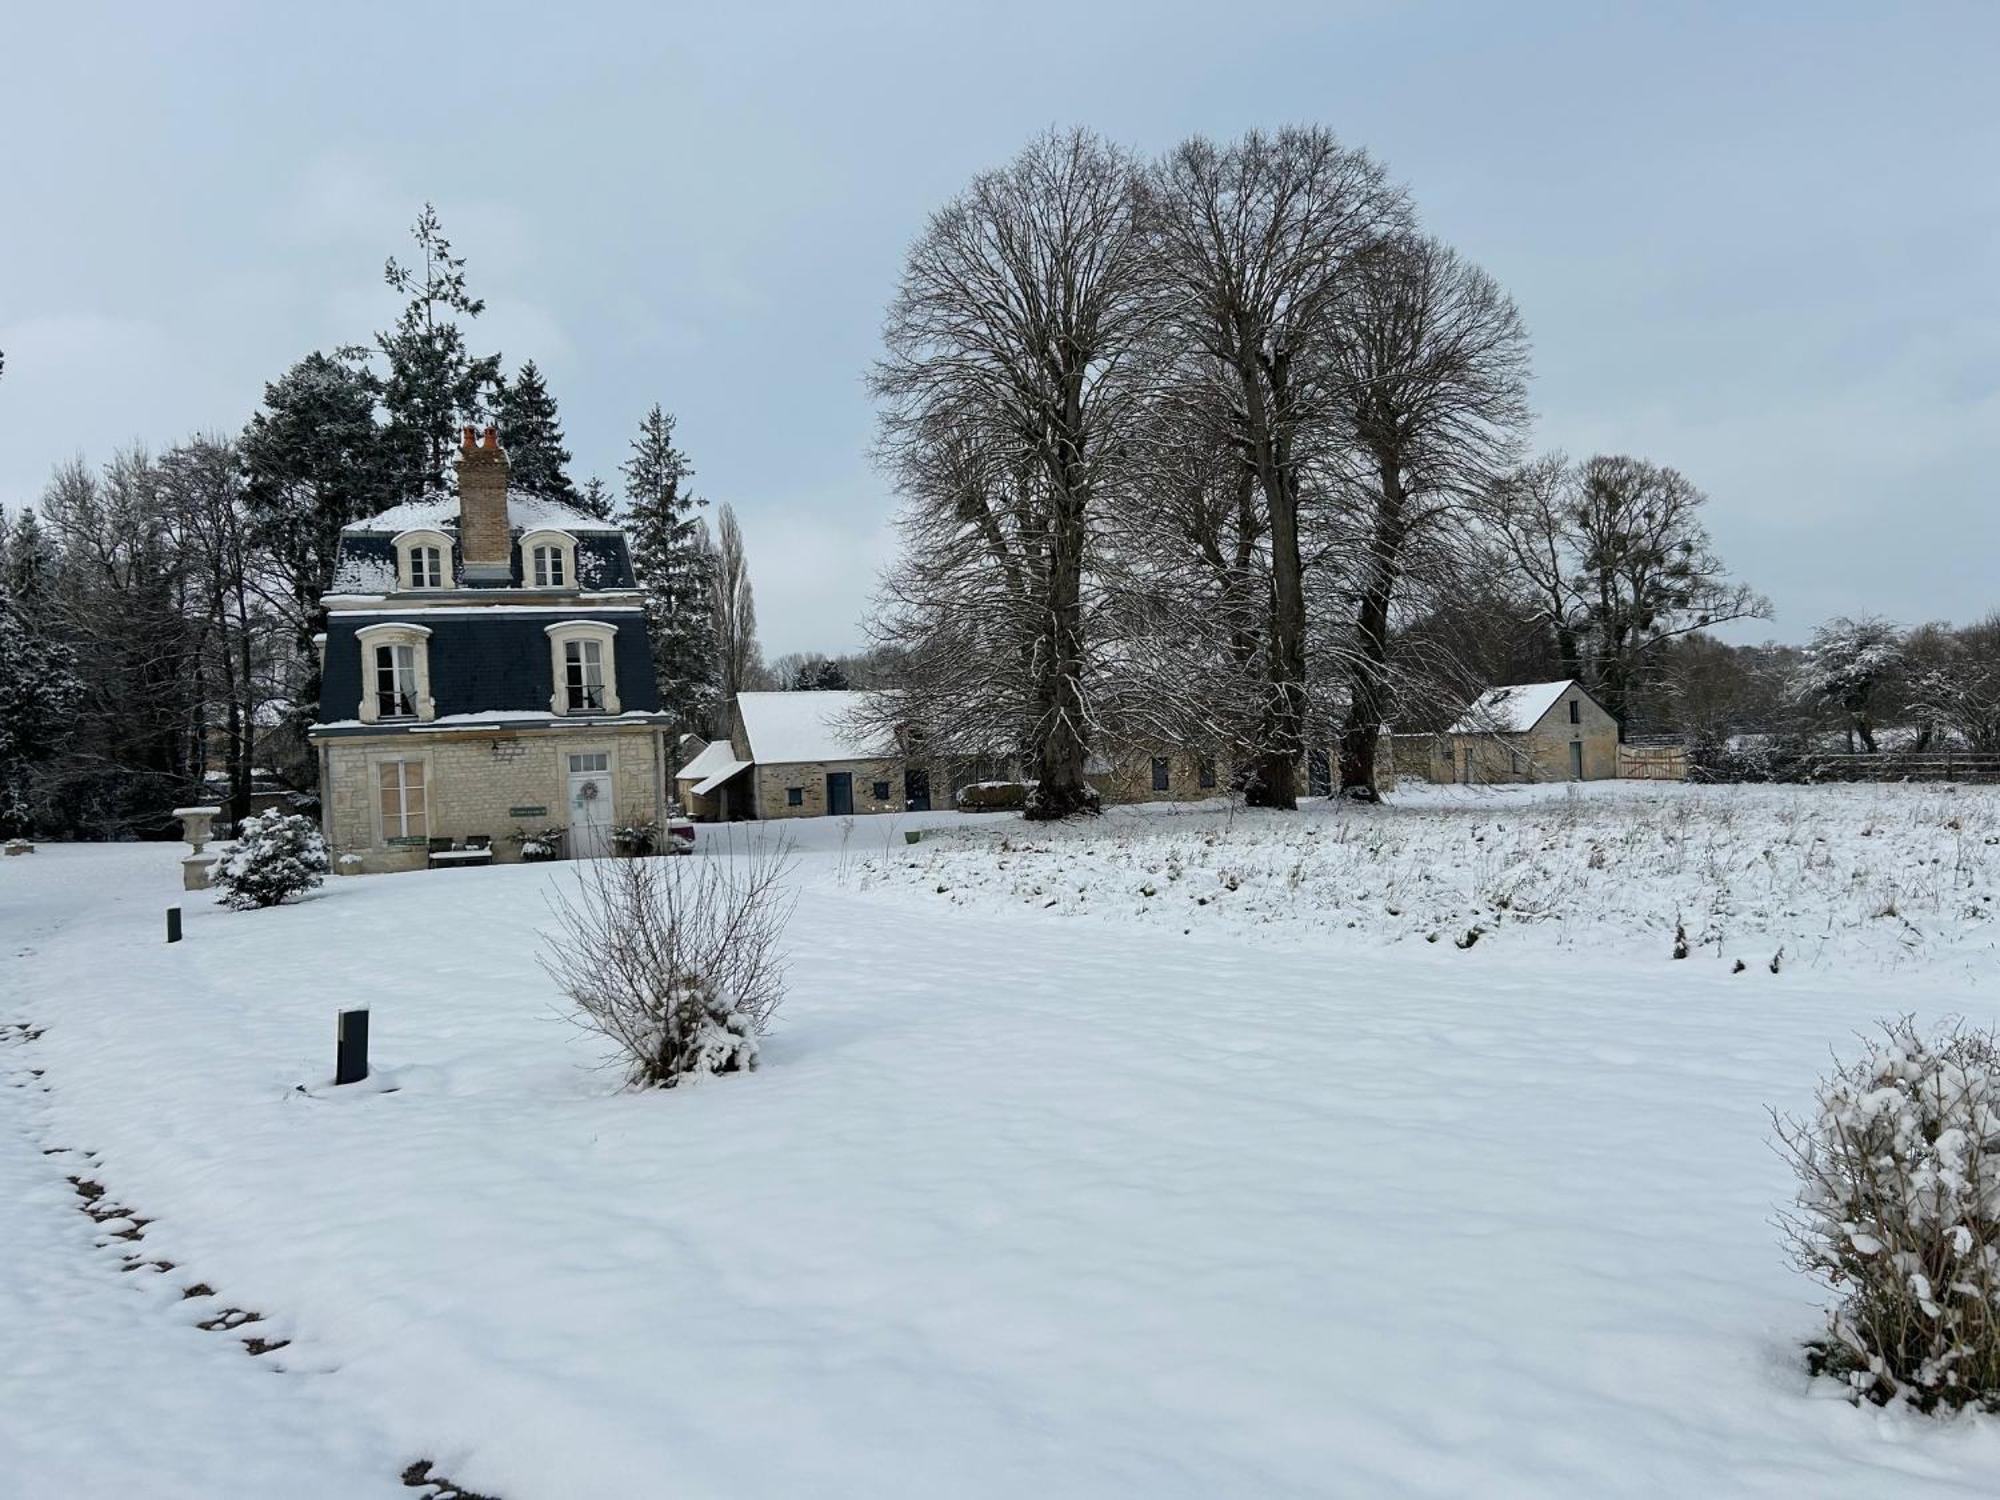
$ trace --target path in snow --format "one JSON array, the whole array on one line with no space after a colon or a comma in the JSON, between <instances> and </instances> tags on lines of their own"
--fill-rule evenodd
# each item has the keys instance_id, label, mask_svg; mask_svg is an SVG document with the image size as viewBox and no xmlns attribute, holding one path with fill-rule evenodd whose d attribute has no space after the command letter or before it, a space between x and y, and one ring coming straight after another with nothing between
<instances>
[{"instance_id":1,"label":"path in snow","mask_svg":"<svg viewBox=\"0 0 2000 1500\"><path fill-rule=\"evenodd\" d=\"M0 934L10 978L0 989L0 1341L0 1495L78 1500L278 1494L302 1497L410 1496L395 1477L390 1448L314 1377L280 1378L245 1355L235 1339L194 1327L218 1307L212 1299L183 1300L181 1291L196 1278L185 1270L121 1269L140 1244L111 1238L122 1221L92 1222L68 1177L93 1175L94 1165L78 1150L49 1154L48 1142L79 1138L50 1132L52 1113L39 1042L30 1040L15 1012L27 998L20 983L44 946L79 942L78 921L117 926L167 904L146 895L124 866L174 868L151 851L120 850L114 862L126 880L100 881L97 863L65 851L35 854L35 879L15 878L0 888Z\"/></svg>"}]
</instances>

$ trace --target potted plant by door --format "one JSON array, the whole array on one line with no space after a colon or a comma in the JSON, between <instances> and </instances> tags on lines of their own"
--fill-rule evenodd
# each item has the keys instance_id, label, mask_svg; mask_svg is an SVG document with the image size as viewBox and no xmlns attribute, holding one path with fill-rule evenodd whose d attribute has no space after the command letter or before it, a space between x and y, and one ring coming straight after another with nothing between
<instances>
[{"instance_id":1,"label":"potted plant by door","mask_svg":"<svg viewBox=\"0 0 2000 1500\"><path fill-rule=\"evenodd\" d=\"M523 862L549 862L562 858L565 829L557 826L532 831L518 828L508 838L519 847Z\"/></svg>"},{"instance_id":2,"label":"potted plant by door","mask_svg":"<svg viewBox=\"0 0 2000 1500\"><path fill-rule=\"evenodd\" d=\"M657 824L647 821L615 827L612 833L613 851L620 857L643 857L651 855L658 851L660 831Z\"/></svg>"}]
</instances>

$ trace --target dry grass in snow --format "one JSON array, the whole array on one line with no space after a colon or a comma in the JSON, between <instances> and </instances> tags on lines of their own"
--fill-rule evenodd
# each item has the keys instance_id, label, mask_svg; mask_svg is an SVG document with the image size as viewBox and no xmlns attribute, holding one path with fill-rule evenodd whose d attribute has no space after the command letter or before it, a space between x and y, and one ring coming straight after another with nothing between
<instances>
[{"instance_id":1,"label":"dry grass in snow","mask_svg":"<svg viewBox=\"0 0 2000 1500\"><path fill-rule=\"evenodd\" d=\"M1994 893L2000 885L2000 789L1949 786L1703 787L1603 782L1572 787L1410 787L1379 809L1313 802L1296 815L1255 813L1219 804L1116 809L1099 821L1032 830L1017 819L941 834L855 862L849 877L868 891L907 890L957 904L1097 915L1196 933L1333 934L1368 943L1588 946L1668 958L1683 933L1689 954L1767 970L1773 963L1896 965L1912 958L1983 968L1994 955Z\"/></svg>"}]
</instances>

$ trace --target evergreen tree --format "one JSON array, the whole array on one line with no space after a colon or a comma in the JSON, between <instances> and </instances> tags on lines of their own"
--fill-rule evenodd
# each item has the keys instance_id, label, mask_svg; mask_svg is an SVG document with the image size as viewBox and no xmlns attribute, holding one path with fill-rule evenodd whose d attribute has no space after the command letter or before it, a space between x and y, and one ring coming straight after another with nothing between
<instances>
[{"instance_id":1,"label":"evergreen tree","mask_svg":"<svg viewBox=\"0 0 2000 1500\"><path fill-rule=\"evenodd\" d=\"M565 469L571 460L559 421L556 403L534 361L524 363L513 381L499 383L494 414L509 462L510 486L526 493L576 504L577 492Z\"/></svg>"},{"instance_id":2,"label":"evergreen tree","mask_svg":"<svg viewBox=\"0 0 2000 1500\"><path fill-rule=\"evenodd\" d=\"M586 480L572 502L580 509L598 519L608 521L613 519L616 504L612 491L602 479L593 475Z\"/></svg>"},{"instance_id":3,"label":"evergreen tree","mask_svg":"<svg viewBox=\"0 0 2000 1500\"><path fill-rule=\"evenodd\" d=\"M434 207L427 202L412 232L422 254L422 265L405 267L392 258L385 265L385 281L408 300L393 330L377 335L376 344L389 365L380 395L388 416L386 439L399 486L410 493L448 485L448 462L458 450L457 427L483 419L489 393L499 382L499 356L471 356L456 317L477 318L486 304L467 292L464 257L454 255Z\"/></svg>"},{"instance_id":4,"label":"evergreen tree","mask_svg":"<svg viewBox=\"0 0 2000 1500\"><path fill-rule=\"evenodd\" d=\"M620 466L626 482L624 523L630 535L635 570L645 594L655 671L663 706L692 723L713 710L717 694L716 658L710 609L710 567L698 507L707 504L687 491L692 466L673 442L674 419L656 403L643 421L629 458Z\"/></svg>"},{"instance_id":5,"label":"evergreen tree","mask_svg":"<svg viewBox=\"0 0 2000 1500\"><path fill-rule=\"evenodd\" d=\"M38 769L58 749L81 689L75 675L73 653L31 625L15 610L4 581L0 581L0 837L21 836L31 830L34 786Z\"/></svg>"},{"instance_id":6,"label":"evergreen tree","mask_svg":"<svg viewBox=\"0 0 2000 1500\"><path fill-rule=\"evenodd\" d=\"M58 565L57 552L53 541L40 523L33 507L26 507L11 527L4 556L4 568L0 568L0 593L4 593L24 620L32 624L44 620Z\"/></svg>"}]
</instances>

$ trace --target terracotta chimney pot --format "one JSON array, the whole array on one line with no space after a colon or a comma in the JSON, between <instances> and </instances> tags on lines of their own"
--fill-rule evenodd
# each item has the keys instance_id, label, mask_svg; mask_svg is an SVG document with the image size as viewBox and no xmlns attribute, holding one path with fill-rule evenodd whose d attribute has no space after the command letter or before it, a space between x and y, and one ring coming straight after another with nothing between
<instances>
[{"instance_id":1,"label":"terracotta chimney pot","mask_svg":"<svg viewBox=\"0 0 2000 1500\"><path fill-rule=\"evenodd\" d=\"M468 424L462 428L462 448L469 451L476 446L476 430L474 426Z\"/></svg>"}]
</instances>

